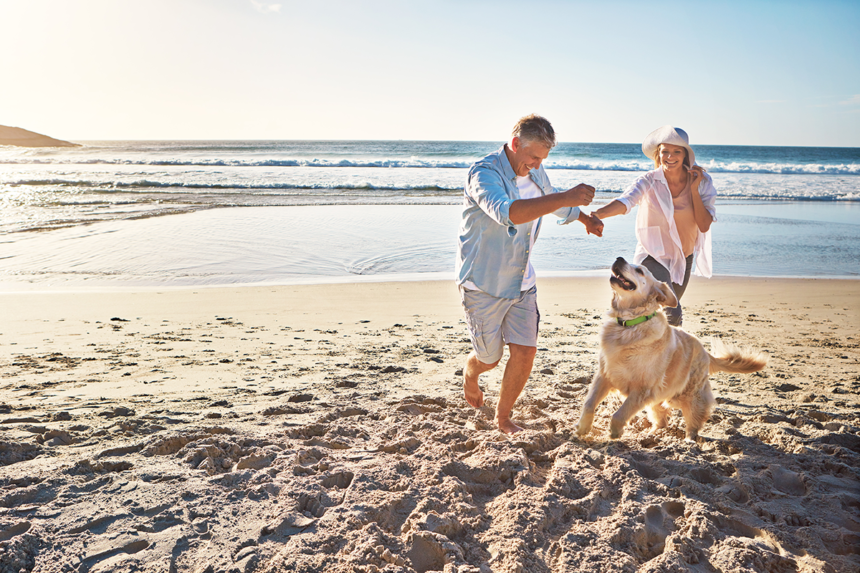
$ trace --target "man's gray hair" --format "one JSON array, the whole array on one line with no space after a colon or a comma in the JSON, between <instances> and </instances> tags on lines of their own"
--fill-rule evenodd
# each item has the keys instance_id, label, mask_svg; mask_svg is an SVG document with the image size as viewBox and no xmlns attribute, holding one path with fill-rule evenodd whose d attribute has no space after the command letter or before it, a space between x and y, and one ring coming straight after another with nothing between
<instances>
[{"instance_id":1,"label":"man's gray hair","mask_svg":"<svg viewBox=\"0 0 860 573\"><path fill-rule=\"evenodd\" d=\"M514 127L512 133L512 137L518 137L526 143L539 143L551 149L557 144L554 129L548 120L541 116L535 114L531 114L520 119Z\"/></svg>"}]
</instances>

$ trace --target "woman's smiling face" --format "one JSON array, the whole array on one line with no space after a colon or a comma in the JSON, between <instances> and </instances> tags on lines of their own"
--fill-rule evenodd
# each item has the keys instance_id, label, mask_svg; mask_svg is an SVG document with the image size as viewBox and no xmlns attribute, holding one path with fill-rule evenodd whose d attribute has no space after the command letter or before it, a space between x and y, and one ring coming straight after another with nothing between
<instances>
[{"instance_id":1,"label":"woman's smiling face","mask_svg":"<svg viewBox=\"0 0 860 573\"><path fill-rule=\"evenodd\" d=\"M673 171L683 169L684 161L686 157L686 150L684 147L665 143L660 145L659 157L661 166L668 171Z\"/></svg>"}]
</instances>

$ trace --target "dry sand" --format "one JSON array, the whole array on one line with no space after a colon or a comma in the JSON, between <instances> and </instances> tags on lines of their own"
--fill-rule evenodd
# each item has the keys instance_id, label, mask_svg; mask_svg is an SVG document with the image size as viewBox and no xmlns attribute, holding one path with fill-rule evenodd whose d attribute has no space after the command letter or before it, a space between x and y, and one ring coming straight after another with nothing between
<instances>
[{"instance_id":1,"label":"dry sand","mask_svg":"<svg viewBox=\"0 0 860 573\"><path fill-rule=\"evenodd\" d=\"M574 435L579 408L595 365L597 334L611 295L607 279L542 279L538 289L543 321L535 370L513 414L528 430L510 438L493 429L491 411L501 375L498 369L482 377L489 405L474 411L462 400L459 371L469 348L455 287L449 282L366 284L120 292L0 294L0 571L363 572L759 571L846 572L860 570L860 349L860 283L853 280L694 279L685 299L685 328L703 338L713 336L764 349L771 357L767 370L752 376L719 374L711 378L719 404L697 445L685 443L680 412L672 414L669 428L650 433L644 414L635 419L618 442L607 440L607 417L619 404L612 396L598 411L593 433L584 441Z\"/></svg>"}]
</instances>

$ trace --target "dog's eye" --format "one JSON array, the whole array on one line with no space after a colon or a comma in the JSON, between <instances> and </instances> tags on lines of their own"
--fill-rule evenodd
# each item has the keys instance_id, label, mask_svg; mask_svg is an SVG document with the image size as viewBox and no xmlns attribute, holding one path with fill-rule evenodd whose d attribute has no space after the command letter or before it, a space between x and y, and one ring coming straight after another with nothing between
<instances>
[{"instance_id":1,"label":"dog's eye","mask_svg":"<svg viewBox=\"0 0 860 573\"><path fill-rule=\"evenodd\" d=\"M635 268L635 272L643 276L644 276L644 273L641 268Z\"/></svg>"}]
</instances>

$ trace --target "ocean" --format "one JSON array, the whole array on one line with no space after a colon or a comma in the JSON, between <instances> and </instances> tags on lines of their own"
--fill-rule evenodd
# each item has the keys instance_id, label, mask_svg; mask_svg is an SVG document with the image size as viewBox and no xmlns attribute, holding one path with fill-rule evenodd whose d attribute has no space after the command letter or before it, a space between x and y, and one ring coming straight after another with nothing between
<instances>
[{"instance_id":1,"label":"ocean","mask_svg":"<svg viewBox=\"0 0 860 573\"><path fill-rule=\"evenodd\" d=\"M451 278L462 189L469 164L500 146L499 142L376 141L90 141L73 148L0 148L0 290L108 287L169 287ZM860 148L817 148L696 145L697 160L712 176L718 190L717 221L713 226L714 272L718 275L860 278ZM617 256L631 256L635 243L632 215L608 219L603 238L587 237L581 224L558 227L547 217L533 258L540 277L602 273ZM567 188L583 181L597 188L595 206L609 202L652 166L637 144L561 143L544 164L555 187Z\"/></svg>"}]
</instances>

